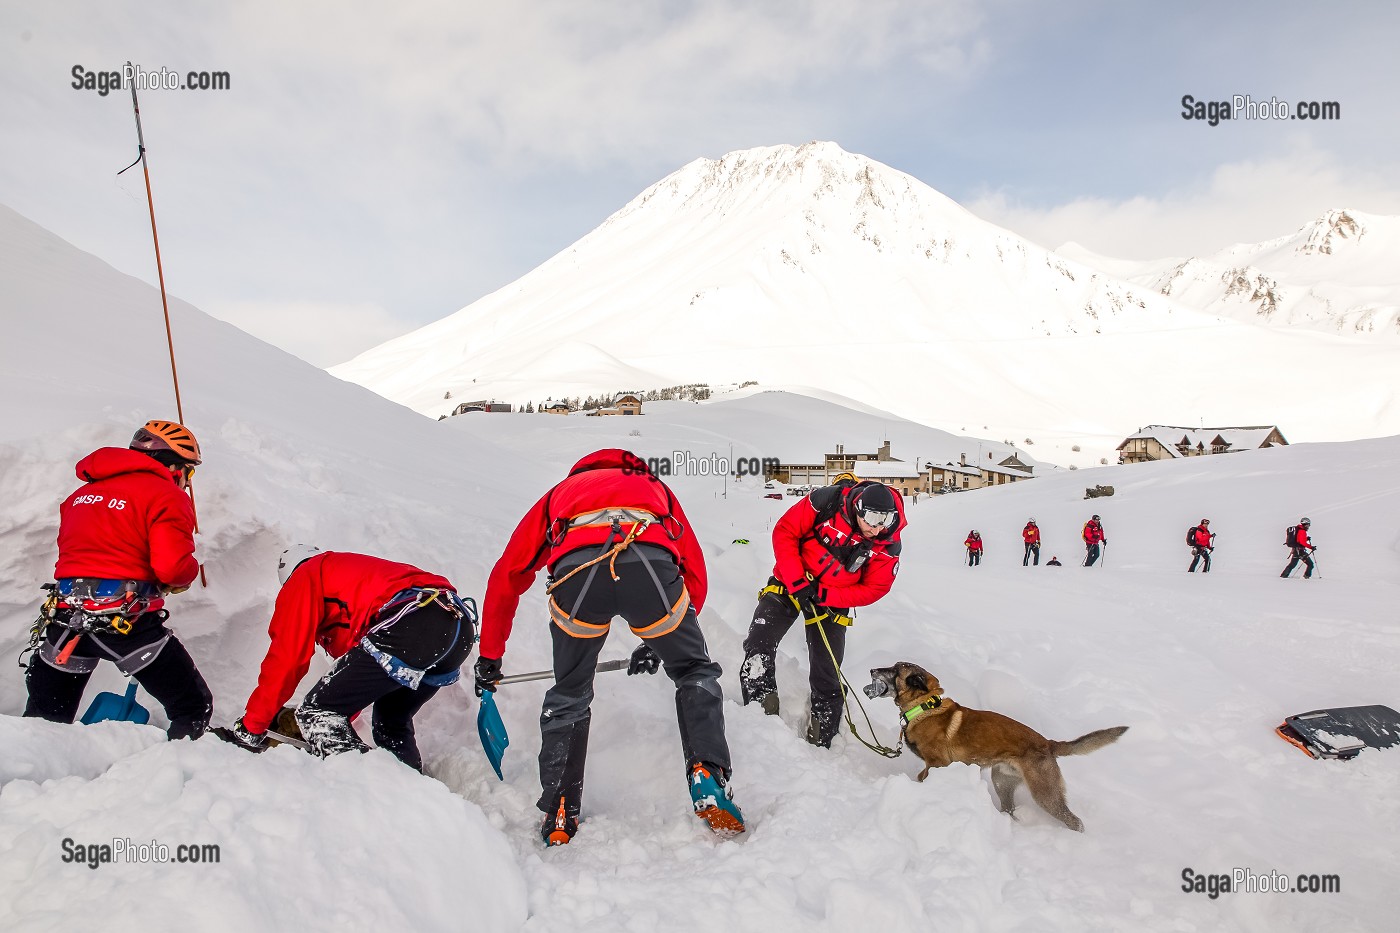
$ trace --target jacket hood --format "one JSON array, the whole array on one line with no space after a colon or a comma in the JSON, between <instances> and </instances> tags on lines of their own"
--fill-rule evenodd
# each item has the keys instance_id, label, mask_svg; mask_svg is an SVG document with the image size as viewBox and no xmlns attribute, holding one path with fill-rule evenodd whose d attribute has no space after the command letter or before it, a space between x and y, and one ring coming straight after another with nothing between
<instances>
[{"instance_id":1,"label":"jacket hood","mask_svg":"<svg viewBox=\"0 0 1400 933\"><path fill-rule=\"evenodd\" d=\"M122 474L148 472L174 482L168 469L146 454L126 448L104 447L93 452L78 462L75 469L77 477L84 482L98 481Z\"/></svg>"},{"instance_id":2,"label":"jacket hood","mask_svg":"<svg viewBox=\"0 0 1400 933\"><path fill-rule=\"evenodd\" d=\"M574 465L569 474L571 476L587 471L603 469L621 469L640 475L651 475L646 461L629 451L621 448L611 448L596 451L585 456Z\"/></svg>"}]
</instances>

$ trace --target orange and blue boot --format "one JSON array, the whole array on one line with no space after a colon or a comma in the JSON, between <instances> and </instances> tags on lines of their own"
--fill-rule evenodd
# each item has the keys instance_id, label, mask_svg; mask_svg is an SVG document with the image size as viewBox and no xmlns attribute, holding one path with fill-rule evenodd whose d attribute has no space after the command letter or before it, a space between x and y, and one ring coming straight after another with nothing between
<instances>
[{"instance_id":1,"label":"orange and blue boot","mask_svg":"<svg viewBox=\"0 0 1400 933\"><path fill-rule=\"evenodd\" d=\"M727 785L727 781L720 770L702 762L691 766L689 778L689 787L696 815L703 819L716 834L727 836L739 835L745 828L742 812L732 799L732 791Z\"/></svg>"}]
</instances>

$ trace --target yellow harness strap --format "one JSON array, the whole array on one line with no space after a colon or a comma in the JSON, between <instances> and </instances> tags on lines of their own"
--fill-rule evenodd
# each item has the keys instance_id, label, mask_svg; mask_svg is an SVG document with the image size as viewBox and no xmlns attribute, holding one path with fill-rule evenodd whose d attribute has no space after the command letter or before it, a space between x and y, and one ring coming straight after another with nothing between
<instances>
[{"instance_id":1,"label":"yellow harness strap","mask_svg":"<svg viewBox=\"0 0 1400 933\"><path fill-rule=\"evenodd\" d=\"M854 618L850 616L833 612L829 609L824 613L814 618L805 620L805 624L811 625L819 619L829 618L838 624L849 627L854 624ZM761 589L758 594L760 598L766 594L772 593L781 596L788 596L794 607L800 610L797 600L789 595L785 587L777 584L769 584Z\"/></svg>"}]
</instances>

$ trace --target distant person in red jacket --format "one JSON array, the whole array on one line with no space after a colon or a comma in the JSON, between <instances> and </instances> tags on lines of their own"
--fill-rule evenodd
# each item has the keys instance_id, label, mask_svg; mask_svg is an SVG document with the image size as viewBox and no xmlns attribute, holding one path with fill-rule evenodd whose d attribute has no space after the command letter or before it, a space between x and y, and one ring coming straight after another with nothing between
<instances>
[{"instance_id":1,"label":"distant person in red jacket","mask_svg":"<svg viewBox=\"0 0 1400 933\"><path fill-rule=\"evenodd\" d=\"M1304 516L1296 526L1290 527L1286 534L1286 541L1290 549L1290 560L1281 574L1281 578L1287 578L1301 561L1305 566L1304 579L1310 579L1315 569L1315 561L1312 554L1316 546L1310 541L1310 519Z\"/></svg>"},{"instance_id":2,"label":"distant person in red jacket","mask_svg":"<svg viewBox=\"0 0 1400 933\"><path fill-rule=\"evenodd\" d=\"M28 665L26 716L73 723L87 682L101 659L110 660L162 704L170 723L167 734L170 739L197 738L205 731L212 711L212 695L186 649L165 624L164 596L185 591L200 572L194 556L194 510L185 489L201 457L198 442L185 426L172 422L152 420L136 431L129 448L103 447L78 462L75 472L85 483L61 503L54 597L47 603L37 658Z\"/></svg>"},{"instance_id":3,"label":"distant person in red jacket","mask_svg":"<svg viewBox=\"0 0 1400 933\"><path fill-rule=\"evenodd\" d=\"M694 810L718 834L742 833L745 824L728 785L732 766L725 734L720 665L711 659L697 617L707 595L706 567L701 547L677 499L638 456L623 449L604 449L584 457L524 515L490 575L484 605L482 640L475 670L476 691L494 691L519 600L544 566L550 568L549 602L555 683L545 694L541 719L540 779L543 791L537 805L546 814L540 833L546 845L566 845L577 831L591 714L595 668L613 618L620 615L643 642L633 653L627 673L654 673L662 665L674 685L681 744Z\"/></svg>"},{"instance_id":4,"label":"distant person in red jacket","mask_svg":"<svg viewBox=\"0 0 1400 933\"><path fill-rule=\"evenodd\" d=\"M983 543L978 531L972 529L964 542L967 552L969 566L979 566L983 550Z\"/></svg>"},{"instance_id":5,"label":"distant person in red jacket","mask_svg":"<svg viewBox=\"0 0 1400 933\"><path fill-rule=\"evenodd\" d=\"M886 485L872 481L853 483L845 480L818 489L788 509L772 530L775 565L767 586L762 590L744 646L745 658L740 677L744 703L759 702L767 714L779 713L775 668L777 647L799 615L803 616L808 651L811 716L806 738L813 745L828 747L839 728L844 695L837 668L843 658L847 627L852 623L850 608L871 605L888 593L895 581L901 548L900 533L906 523L899 494Z\"/></svg>"},{"instance_id":6,"label":"distant person in red jacket","mask_svg":"<svg viewBox=\"0 0 1400 933\"><path fill-rule=\"evenodd\" d=\"M1191 529L1191 547L1193 558L1187 572L1195 572L1198 562L1204 561L1202 572L1206 573L1210 572L1214 535L1209 529L1210 523L1208 519L1202 519L1199 524Z\"/></svg>"},{"instance_id":7,"label":"distant person in red jacket","mask_svg":"<svg viewBox=\"0 0 1400 933\"><path fill-rule=\"evenodd\" d=\"M442 688L456 682L476 637L476 614L446 578L405 564L357 553L324 551L298 544L279 557L280 589L269 628L271 642L243 717L230 729L215 729L220 737L254 751L263 750L270 727L307 672L318 643L337 663L310 689L296 712L297 726L312 752L322 757L368 748L351 727L351 717L373 704L372 731L375 743L421 773L423 767L412 718Z\"/></svg>"},{"instance_id":8,"label":"distant person in red jacket","mask_svg":"<svg viewBox=\"0 0 1400 933\"><path fill-rule=\"evenodd\" d=\"M1034 518L1030 518L1023 529L1023 540L1025 548L1025 554L1023 560L1023 566L1028 565L1033 560L1035 566L1039 564L1040 543L1041 539L1040 531Z\"/></svg>"},{"instance_id":9,"label":"distant person in red jacket","mask_svg":"<svg viewBox=\"0 0 1400 933\"><path fill-rule=\"evenodd\" d=\"M1086 546L1086 555L1084 566L1093 566L1100 556L1102 550L1101 546L1106 545L1106 536L1099 515L1095 514L1085 525L1082 532L1082 536Z\"/></svg>"}]
</instances>

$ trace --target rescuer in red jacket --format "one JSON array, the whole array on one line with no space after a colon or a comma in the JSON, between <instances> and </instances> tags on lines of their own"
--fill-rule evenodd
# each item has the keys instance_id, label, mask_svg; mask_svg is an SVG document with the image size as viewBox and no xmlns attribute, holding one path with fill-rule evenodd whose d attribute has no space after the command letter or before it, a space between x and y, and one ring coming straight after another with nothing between
<instances>
[{"instance_id":1,"label":"rescuer in red jacket","mask_svg":"<svg viewBox=\"0 0 1400 933\"><path fill-rule=\"evenodd\" d=\"M194 511L186 489L196 466L201 463L199 444L186 426L154 419L136 431L129 448L103 447L78 462L75 472L84 483L61 503L54 591L42 614L47 623L36 635L37 658L29 664L26 679L28 698L24 715L70 724L75 719L85 686L100 660L110 660L162 704L170 723L167 734L170 738L198 738L207 727L212 708L211 693L184 646L165 626L164 596L185 591L200 571L194 556Z\"/></svg>"},{"instance_id":2,"label":"rescuer in red jacket","mask_svg":"<svg viewBox=\"0 0 1400 933\"><path fill-rule=\"evenodd\" d=\"M968 552L968 566L979 566L983 552L983 542L978 531L972 530L965 540L964 544Z\"/></svg>"},{"instance_id":3,"label":"rescuer in red jacket","mask_svg":"<svg viewBox=\"0 0 1400 933\"><path fill-rule=\"evenodd\" d=\"M1028 565L1033 561L1038 567L1040 550L1041 534L1034 518L1030 518L1023 529L1023 540L1025 547L1025 554L1023 558L1023 567Z\"/></svg>"},{"instance_id":4,"label":"rescuer in red jacket","mask_svg":"<svg viewBox=\"0 0 1400 933\"><path fill-rule=\"evenodd\" d=\"M367 747L350 726L351 717L373 704L372 733L376 744L420 772L422 763L412 718L441 688L456 682L477 635L475 606L460 598L449 579L411 566L357 553L323 551L299 544L283 553L278 563L281 586L269 627L270 645L243 717L230 729L214 729L221 738L260 752L268 739L266 733L307 672L317 644L338 661L308 692L296 712L296 721L312 752L323 757Z\"/></svg>"},{"instance_id":5,"label":"rescuer in red jacket","mask_svg":"<svg viewBox=\"0 0 1400 933\"><path fill-rule=\"evenodd\" d=\"M490 574L483 610L482 638L475 670L477 691L494 691L520 597L530 588L539 570L548 566L551 576L549 604L555 683L545 694L541 718L540 808L546 815L540 832L547 845L567 844L576 831L581 802L595 668L613 617L620 614L643 643L633 653L628 673L654 673L661 664L674 684L682 748L695 812L720 834L743 832L743 818L728 788L731 761L724 728L720 665L710 659L697 617L707 594L705 559L683 510L669 488L649 471L646 463L629 451L609 448L587 455L525 514Z\"/></svg>"},{"instance_id":6,"label":"rescuer in red jacket","mask_svg":"<svg viewBox=\"0 0 1400 933\"><path fill-rule=\"evenodd\" d=\"M1201 571L1206 573L1210 572L1214 535L1209 528L1210 523L1208 519L1202 519L1199 524L1191 529L1191 546L1193 558L1187 572L1195 572L1197 566L1203 559L1204 565Z\"/></svg>"},{"instance_id":7,"label":"rescuer in red jacket","mask_svg":"<svg viewBox=\"0 0 1400 933\"><path fill-rule=\"evenodd\" d=\"M811 717L806 739L813 744L828 748L839 727L844 696L837 667L844 656L846 629L852 622L850 608L874 604L890 590L897 574L901 532L906 523L899 495L888 486L872 481L855 483L845 480L815 491L788 509L773 529L774 573L760 595L744 646L745 660L740 675L744 703L758 702L770 716L779 712L775 667L777 646L801 613L808 650Z\"/></svg>"},{"instance_id":8,"label":"rescuer in red jacket","mask_svg":"<svg viewBox=\"0 0 1400 933\"><path fill-rule=\"evenodd\" d=\"M1102 553L1102 546L1106 546L1106 535L1098 515L1094 514L1089 521L1085 523L1082 532L1082 537L1086 547L1086 555L1084 566L1093 566Z\"/></svg>"},{"instance_id":9,"label":"rescuer in red jacket","mask_svg":"<svg viewBox=\"0 0 1400 933\"><path fill-rule=\"evenodd\" d=\"M1310 519L1304 516L1296 526L1291 526L1286 533L1287 542L1290 549L1290 560L1281 574L1281 578L1287 578L1301 561L1305 566L1304 579L1310 579L1315 569L1315 561L1312 554L1316 547L1309 538Z\"/></svg>"}]
</instances>

